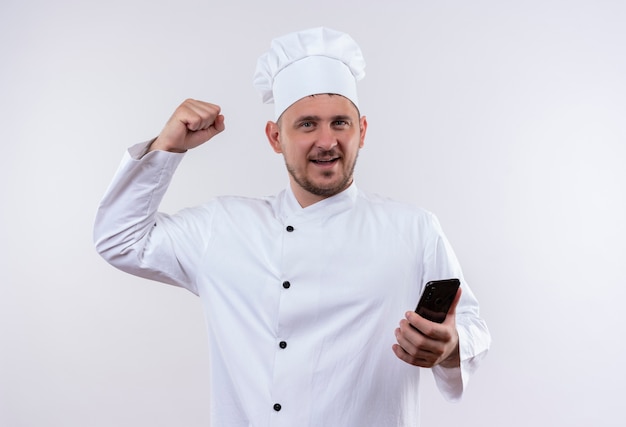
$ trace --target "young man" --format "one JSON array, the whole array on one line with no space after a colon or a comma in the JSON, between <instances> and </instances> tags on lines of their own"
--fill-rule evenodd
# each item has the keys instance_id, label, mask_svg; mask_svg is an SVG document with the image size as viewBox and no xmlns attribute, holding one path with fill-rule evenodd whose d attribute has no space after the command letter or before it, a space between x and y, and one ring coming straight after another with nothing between
<instances>
[{"instance_id":1,"label":"young man","mask_svg":"<svg viewBox=\"0 0 626 427\"><path fill-rule=\"evenodd\" d=\"M269 52L259 59L255 81L265 101L275 103L275 118L266 125L266 135L273 150L283 155L291 185L276 196L264 198L221 197L171 216L156 211L184 152L200 145L226 129L219 106L191 99L179 105L156 140L130 148L99 208L95 228L96 249L111 264L129 273L185 288L198 295L205 311L210 345L212 426L414 426L419 424L419 367L431 368L441 393L451 401L460 398L470 375L487 351L491 339L485 324L479 317L478 303L463 279L461 269L435 217L427 211L362 192L352 180L359 149L364 145L368 121L359 113L355 82L363 76L364 62L357 44L347 35L321 27L276 38ZM458 277L462 284L444 323L434 323L412 312L427 281Z\"/></svg>"}]
</instances>

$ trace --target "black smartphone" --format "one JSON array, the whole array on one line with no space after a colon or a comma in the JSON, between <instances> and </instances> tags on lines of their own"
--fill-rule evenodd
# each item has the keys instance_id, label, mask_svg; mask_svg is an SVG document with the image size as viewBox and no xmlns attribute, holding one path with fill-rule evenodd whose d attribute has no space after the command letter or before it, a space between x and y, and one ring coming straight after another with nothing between
<instances>
[{"instance_id":1,"label":"black smartphone","mask_svg":"<svg viewBox=\"0 0 626 427\"><path fill-rule=\"evenodd\" d=\"M444 321L460 285L460 281L455 278L451 279L431 281L427 283L421 297L415 310L416 313L427 319L440 324Z\"/></svg>"}]
</instances>

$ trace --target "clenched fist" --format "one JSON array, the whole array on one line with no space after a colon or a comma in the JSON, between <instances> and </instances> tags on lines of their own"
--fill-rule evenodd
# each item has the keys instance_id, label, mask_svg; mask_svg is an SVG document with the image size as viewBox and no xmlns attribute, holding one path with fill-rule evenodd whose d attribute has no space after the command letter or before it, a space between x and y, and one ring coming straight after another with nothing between
<instances>
[{"instance_id":1,"label":"clenched fist","mask_svg":"<svg viewBox=\"0 0 626 427\"><path fill-rule=\"evenodd\" d=\"M175 152L183 152L196 147L204 143L225 129L224 120L224 116L220 114L220 107L216 105L192 99L187 99L178 107L168 121L160 134L151 145L149 151L160 150Z\"/></svg>"}]
</instances>

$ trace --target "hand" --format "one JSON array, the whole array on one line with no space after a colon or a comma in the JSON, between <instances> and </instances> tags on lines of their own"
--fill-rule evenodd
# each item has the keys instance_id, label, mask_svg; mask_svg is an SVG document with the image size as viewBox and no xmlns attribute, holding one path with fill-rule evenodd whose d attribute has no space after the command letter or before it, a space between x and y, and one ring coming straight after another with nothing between
<instances>
[{"instance_id":1,"label":"hand","mask_svg":"<svg viewBox=\"0 0 626 427\"><path fill-rule=\"evenodd\" d=\"M440 324L428 320L413 312L406 312L406 318L401 320L400 325L394 332L398 343L393 345L393 350L398 358L412 365L429 368L439 365L450 368L460 366L459 339L455 323L455 311L461 295L460 287L444 322Z\"/></svg>"},{"instance_id":2,"label":"hand","mask_svg":"<svg viewBox=\"0 0 626 427\"><path fill-rule=\"evenodd\" d=\"M192 99L187 99L178 107L168 121L160 134L151 145L149 151L160 150L175 152L183 152L196 147L204 143L225 129L224 120L224 116L220 114L220 107L216 105Z\"/></svg>"}]
</instances>

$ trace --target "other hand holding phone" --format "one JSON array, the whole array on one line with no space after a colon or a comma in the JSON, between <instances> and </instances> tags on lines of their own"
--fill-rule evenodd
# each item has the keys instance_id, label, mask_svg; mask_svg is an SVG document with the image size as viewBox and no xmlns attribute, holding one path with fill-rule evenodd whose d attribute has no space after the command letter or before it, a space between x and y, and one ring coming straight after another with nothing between
<instances>
[{"instance_id":1,"label":"other hand holding phone","mask_svg":"<svg viewBox=\"0 0 626 427\"><path fill-rule=\"evenodd\" d=\"M456 279L451 281L437 281L430 286L426 286L416 310L418 313L411 311L405 312L405 318L400 321L400 325L395 332L397 342L392 349L398 358L412 365L428 368L438 365L445 367L458 367L460 363L458 333L456 329L456 306L462 294ZM452 299L448 300L448 295L452 295ZM427 316L435 320L429 320Z\"/></svg>"}]
</instances>

